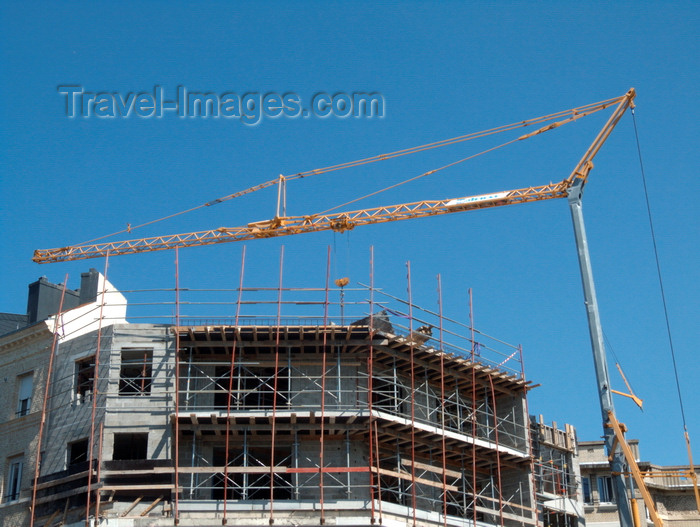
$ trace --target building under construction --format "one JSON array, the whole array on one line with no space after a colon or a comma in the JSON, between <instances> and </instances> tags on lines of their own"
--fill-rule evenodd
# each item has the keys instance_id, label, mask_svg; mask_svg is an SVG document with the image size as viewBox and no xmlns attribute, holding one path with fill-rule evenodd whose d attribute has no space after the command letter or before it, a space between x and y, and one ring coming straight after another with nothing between
<instances>
[{"instance_id":1,"label":"building under construction","mask_svg":"<svg viewBox=\"0 0 700 527\"><path fill-rule=\"evenodd\" d=\"M560 430L529 419L526 394L531 386L524 376L520 349L479 332L469 325L417 307L409 300L397 299L372 286L305 289L257 289L240 287L228 291L129 291L129 318L126 297L94 270L83 275L80 291L65 291L43 279L30 286L28 317L6 315L0 342L0 366L7 388L2 390L2 498L0 517L4 526L104 525L115 526L216 525L343 525L576 526L582 518L574 429ZM204 305L206 316L181 314L182 309ZM175 314L162 319L162 305L169 303Z\"/></svg>"}]
</instances>

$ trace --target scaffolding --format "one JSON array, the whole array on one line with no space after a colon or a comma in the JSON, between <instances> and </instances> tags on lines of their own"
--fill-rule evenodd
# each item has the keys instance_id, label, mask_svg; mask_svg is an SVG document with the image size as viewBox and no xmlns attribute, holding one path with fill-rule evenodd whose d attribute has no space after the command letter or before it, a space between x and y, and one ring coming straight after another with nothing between
<instances>
[{"instance_id":1,"label":"scaffolding","mask_svg":"<svg viewBox=\"0 0 700 527\"><path fill-rule=\"evenodd\" d=\"M79 336L60 335L59 363L47 393L48 441L57 448L45 448L36 484L32 517L125 518L157 515L170 524L189 524L203 518L220 518L222 523L255 522L335 523L339 518L373 524L400 517L415 525L537 525L536 499L532 481L532 449L526 397L530 384L524 377L521 350L442 314L441 297L439 313L422 309L411 301L410 264L408 268L408 301L374 287L371 268L369 285L330 287L329 272L322 288L296 288L282 286L282 253L278 288L244 287L243 259L238 288L201 290L182 288L122 292L130 296L128 324L109 321L100 304L98 329Z\"/></svg>"},{"instance_id":2,"label":"scaffolding","mask_svg":"<svg viewBox=\"0 0 700 527\"><path fill-rule=\"evenodd\" d=\"M581 500L580 472L577 461L577 443L575 429L566 423L564 430L560 430L555 422L550 425L545 424L541 415L538 420L531 416L532 444L534 463L533 473L538 500L539 516L544 527L576 527L582 524L582 514L578 505Z\"/></svg>"}]
</instances>

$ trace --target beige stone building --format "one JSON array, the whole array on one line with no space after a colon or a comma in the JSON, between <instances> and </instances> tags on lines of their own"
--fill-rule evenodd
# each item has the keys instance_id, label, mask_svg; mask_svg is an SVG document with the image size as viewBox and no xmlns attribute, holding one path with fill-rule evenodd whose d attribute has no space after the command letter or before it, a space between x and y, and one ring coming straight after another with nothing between
<instances>
[{"instance_id":1,"label":"beige stone building","mask_svg":"<svg viewBox=\"0 0 700 527\"><path fill-rule=\"evenodd\" d=\"M0 503L0 515L4 520L3 525L24 525L27 517L28 506L31 502L30 489L34 474L37 432L40 420L48 361L53 335L49 324L43 321L4 336L0 337L0 381L2 385L0 392L0 461L2 465L0 476L0 487L2 491L2 499Z\"/></svg>"},{"instance_id":2,"label":"beige stone building","mask_svg":"<svg viewBox=\"0 0 700 527\"><path fill-rule=\"evenodd\" d=\"M678 476L688 472L690 466L659 466L640 460L639 451L639 440L628 440L641 471L660 475L660 477L646 477L645 482L659 516L666 527L700 527L700 516L691 478ZM581 470L583 495L586 524L590 527L619 527L618 511L613 492L610 472L602 441L579 441L579 458ZM639 491L635 489L635 496L640 518L649 526L653 525Z\"/></svg>"}]
</instances>

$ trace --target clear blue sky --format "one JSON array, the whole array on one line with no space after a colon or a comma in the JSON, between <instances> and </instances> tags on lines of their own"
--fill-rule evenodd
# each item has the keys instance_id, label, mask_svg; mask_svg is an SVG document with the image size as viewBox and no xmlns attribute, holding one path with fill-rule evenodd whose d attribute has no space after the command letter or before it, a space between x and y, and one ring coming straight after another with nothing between
<instances>
[{"instance_id":1,"label":"clear blue sky","mask_svg":"<svg viewBox=\"0 0 700 527\"><path fill-rule=\"evenodd\" d=\"M443 139L621 95L633 86L638 90L637 118L689 430L700 460L700 362L697 351L700 284L698 237L698 110L700 6L693 2L595 2L403 3L397 6L368 3L220 3L122 2L118 4L26 2L3 4L1 29L4 88L2 110L2 212L1 311L24 312L27 284L42 275L57 283L69 272L71 287L77 287L79 272L105 264L98 260L40 266L31 262L32 250L76 243L176 212L276 177ZM524 347L527 377L542 385L530 394L530 412L577 426L580 439L597 439L602 433L572 228L565 200L361 228L343 236L323 233L247 243L254 285L275 287L279 244L285 243L287 284L322 286L326 245L336 244L336 273L366 283L369 245L376 246L376 284L401 297L405 290L405 261L412 260L415 301L434 309L435 274L442 273L448 315L467 321L466 290L473 287L476 328ZM661 464L686 463L680 415L631 120L627 114L599 155L583 200L604 329L634 388L646 402L644 414L625 399L616 400L619 417L641 441L642 458ZM305 104L317 92L379 92L385 99L383 119L266 117L254 127L235 119L181 119L173 112L157 117L103 118L66 116L66 101L58 86L81 86L85 92L150 93L159 85L173 99L179 85L197 93L297 93ZM602 123L593 118L451 169L363 202L358 207L477 194L557 181L567 176ZM289 184L289 214L314 213L471 154L496 142L483 141ZM271 217L275 192L267 191L136 231L137 236L234 226ZM241 245L226 244L181 252L183 282L189 287L236 287ZM114 258L109 277L121 289L172 287L172 252Z\"/></svg>"}]
</instances>

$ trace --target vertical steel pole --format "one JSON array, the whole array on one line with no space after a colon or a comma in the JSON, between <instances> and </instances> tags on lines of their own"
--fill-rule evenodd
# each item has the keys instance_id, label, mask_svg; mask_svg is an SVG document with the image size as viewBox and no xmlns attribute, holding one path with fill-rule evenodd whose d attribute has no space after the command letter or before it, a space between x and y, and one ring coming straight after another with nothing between
<instances>
[{"instance_id":1,"label":"vertical steel pole","mask_svg":"<svg viewBox=\"0 0 700 527\"><path fill-rule=\"evenodd\" d=\"M179 266L179 254L177 246L175 249L175 339L174 362L175 373L174 378L174 440L174 494L173 509L172 513L174 525L178 525L180 521L179 514L179 496L180 492L179 471L179 430L180 369L180 307ZM193 437L193 454L194 452L194 435ZM191 363L191 352L190 354L190 365Z\"/></svg>"},{"instance_id":2,"label":"vertical steel pole","mask_svg":"<svg viewBox=\"0 0 700 527\"><path fill-rule=\"evenodd\" d=\"M602 328L595 290L591 264L582 210L582 182L578 179L568 191L568 200L571 213L580 268L591 342L602 416L604 427L604 440L607 454L611 457L610 465L615 496L617 504L621 527L633 527L633 521L627 497L627 489L624 477L625 467L624 456L618 451L612 451L615 434L613 429L607 426L609 421L608 412L614 412L614 408L605 351Z\"/></svg>"}]
</instances>

